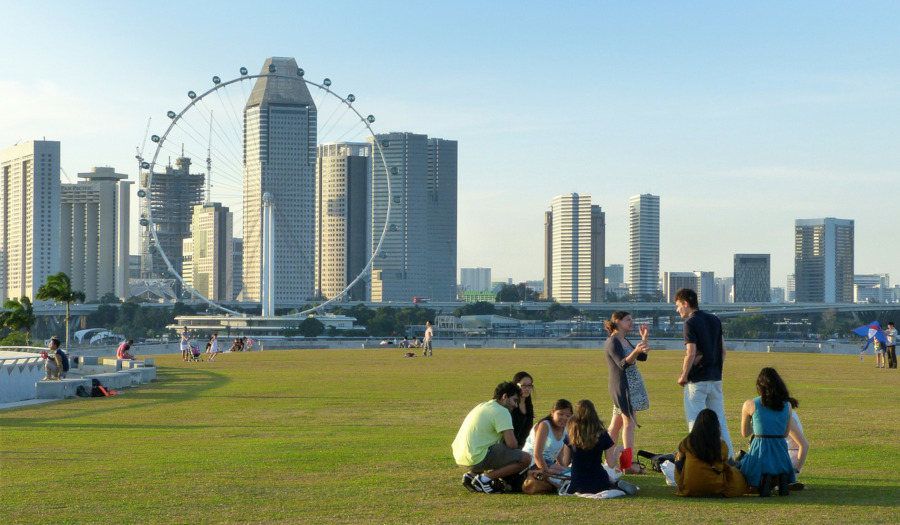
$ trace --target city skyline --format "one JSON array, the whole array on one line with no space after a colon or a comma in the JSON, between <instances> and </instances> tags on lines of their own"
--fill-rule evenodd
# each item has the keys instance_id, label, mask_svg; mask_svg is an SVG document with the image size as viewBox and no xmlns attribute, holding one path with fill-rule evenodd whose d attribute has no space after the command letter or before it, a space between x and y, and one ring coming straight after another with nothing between
<instances>
[{"instance_id":1,"label":"city skyline","mask_svg":"<svg viewBox=\"0 0 900 525\"><path fill-rule=\"evenodd\" d=\"M6 72L0 78L0 149L41 137L61 143L62 183L74 183L76 174L104 164L138 182L134 152L152 115L151 134L167 126L166 111L183 107L187 90L209 88L212 75L233 78L241 65L253 71L268 56L293 56L315 80L331 77L341 92L355 92L360 109L377 116L377 133L401 130L450 137L459 142L459 267L491 267L496 277L512 276L518 282L542 276L542 219L533 213L555 195L577 191L591 194L606 213L607 264L628 264L628 196L647 192L661 197L660 271L708 270L728 277L736 253L770 253L772 287L782 287L793 270L793 226L796 219L839 217L855 220L856 274L900 274L900 244L893 242L889 209L872 200L848 199L844 188L860 185L876 196L893 193L900 156L891 143L897 132L900 102L896 31L891 25L900 7L884 1L851 6L839 3L755 4L751 6L579 4L581 16L573 20L567 10L521 6L513 12L498 6L480 6L478 20L469 15L473 2L453 7L425 6L403 11L399 4L353 5L354 15L369 31L354 31L342 24L310 24L301 35L292 29L299 6L248 12L233 3L211 11L206 4L96 7L58 4L44 17L33 16L38 7L21 4L5 5L4 12L23 23L9 28L2 49ZM341 19L348 6L303 5L304 19ZM208 22L189 34L173 30L171 20L200 15ZM152 39L133 39L134 19L163 30ZM589 142L589 155L558 155L559 146ZM371 60L349 60L339 49L364 49ZM138 246L136 210L132 216L132 252ZM32 44L29 53L12 52L12 42ZM98 24L106 31L85 35L78 28ZM235 44L220 35L240 33L248 37ZM134 41L129 54L114 42Z\"/></svg>"}]
</instances>

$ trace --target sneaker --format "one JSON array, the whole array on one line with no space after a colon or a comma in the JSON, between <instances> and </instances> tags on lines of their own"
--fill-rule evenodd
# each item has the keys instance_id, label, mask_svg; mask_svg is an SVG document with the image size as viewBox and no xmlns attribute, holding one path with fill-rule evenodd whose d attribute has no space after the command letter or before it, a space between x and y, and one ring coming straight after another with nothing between
<instances>
[{"instance_id":1,"label":"sneaker","mask_svg":"<svg viewBox=\"0 0 900 525\"><path fill-rule=\"evenodd\" d=\"M492 494L496 492L495 491L492 482L482 482L480 476L475 476L472 481L472 485L476 492L480 492L488 494Z\"/></svg>"},{"instance_id":2,"label":"sneaker","mask_svg":"<svg viewBox=\"0 0 900 525\"><path fill-rule=\"evenodd\" d=\"M786 473L784 473L779 476L778 481L778 492L779 496L786 496L790 495L790 488L789 475Z\"/></svg>"},{"instance_id":3,"label":"sneaker","mask_svg":"<svg viewBox=\"0 0 900 525\"><path fill-rule=\"evenodd\" d=\"M804 490L805 486L805 484L801 482L796 482L789 484L790 491L795 491Z\"/></svg>"},{"instance_id":4,"label":"sneaker","mask_svg":"<svg viewBox=\"0 0 900 525\"><path fill-rule=\"evenodd\" d=\"M463 487L472 492L477 492L473 484L474 479L478 477L478 474L472 472L468 472L463 475L462 482Z\"/></svg>"},{"instance_id":5,"label":"sneaker","mask_svg":"<svg viewBox=\"0 0 900 525\"><path fill-rule=\"evenodd\" d=\"M637 486L627 481L621 479L616 482L617 488L622 491L629 495L635 495L639 489Z\"/></svg>"},{"instance_id":6,"label":"sneaker","mask_svg":"<svg viewBox=\"0 0 900 525\"><path fill-rule=\"evenodd\" d=\"M495 493L503 494L504 493L509 493L513 492L513 487L506 481L501 478L492 481L491 486Z\"/></svg>"},{"instance_id":7,"label":"sneaker","mask_svg":"<svg viewBox=\"0 0 900 525\"><path fill-rule=\"evenodd\" d=\"M772 488L772 481L771 476L767 474L763 474L760 480L760 484L758 488L760 498L761 497L770 497Z\"/></svg>"}]
</instances>

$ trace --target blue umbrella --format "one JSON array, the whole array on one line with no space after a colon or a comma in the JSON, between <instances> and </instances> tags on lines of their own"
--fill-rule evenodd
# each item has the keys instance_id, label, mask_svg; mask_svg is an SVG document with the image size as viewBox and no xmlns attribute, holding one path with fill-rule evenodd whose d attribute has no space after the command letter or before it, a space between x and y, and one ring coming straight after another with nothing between
<instances>
[{"instance_id":1,"label":"blue umbrella","mask_svg":"<svg viewBox=\"0 0 900 525\"><path fill-rule=\"evenodd\" d=\"M870 339L875 339L883 343L887 343L887 339L878 321L874 321L866 325L852 330L852 333Z\"/></svg>"}]
</instances>

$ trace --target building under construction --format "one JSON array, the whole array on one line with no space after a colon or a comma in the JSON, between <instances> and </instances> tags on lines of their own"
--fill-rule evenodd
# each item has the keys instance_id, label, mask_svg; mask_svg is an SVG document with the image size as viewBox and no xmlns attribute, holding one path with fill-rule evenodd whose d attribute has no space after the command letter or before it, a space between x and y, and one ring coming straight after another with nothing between
<instances>
[{"instance_id":1,"label":"building under construction","mask_svg":"<svg viewBox=\"0 0 900 525\"><path fill-rule=\"evenodd\" d=\"M176 159L176 167L167 166L164 172L154 172L151 180L148 172L141 173L141 185L148 193L147 198L141 200L142 247L141 252L141 279L171 278L166 265L161 256L159 248L163 250L176 272L181 276L183 257L183 240L191 236L191 224L194 206L204 203L205 197L205 174L190 174L191 158L181 157ZM158 248L150 230L151 226L155 230L159 244ZM152 226L147 220L151 215L152 211Z\"/></svg>"}]
</instances>

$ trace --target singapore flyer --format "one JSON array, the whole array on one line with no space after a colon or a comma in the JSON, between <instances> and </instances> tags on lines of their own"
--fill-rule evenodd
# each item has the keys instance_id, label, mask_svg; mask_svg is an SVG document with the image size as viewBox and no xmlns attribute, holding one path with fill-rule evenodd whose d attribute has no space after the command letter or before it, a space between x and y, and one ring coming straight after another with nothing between
<instances>
[{"instance_id":1,"label":"singapore flyer","mask_svg":"<svg viewBox=\"0 0 900 525\"><path fill-rule=\"evenodd\" d=\"M263 315L274 315L274 305L317 304L293 315L303 316L348 297L363 285L388 231L391 201L390 176L383 149L390 145L373 131L374 116L356 109L356 94L339 94L330 78L313 82L293 58L268 58L258 75L241 66L239 75L227 81L215 75L206 90L186 90L186 106L167 112L168 125L164 132L150 136L155 149L149 158L138 157L143 172L138 196L141 204L142 253L148 255L150 273L177 280L184 298L194 298L230 315L247 315L232 306L238 302L261 303ZM387 192L384 214L371 217L365 226L371 240L364 254L347 252L343 236L350 219L348 200L351 190L356 200L362 191Z\"/></svg>"}]
</instances>

